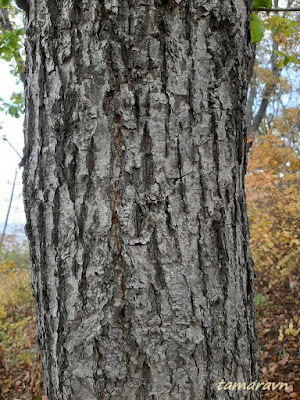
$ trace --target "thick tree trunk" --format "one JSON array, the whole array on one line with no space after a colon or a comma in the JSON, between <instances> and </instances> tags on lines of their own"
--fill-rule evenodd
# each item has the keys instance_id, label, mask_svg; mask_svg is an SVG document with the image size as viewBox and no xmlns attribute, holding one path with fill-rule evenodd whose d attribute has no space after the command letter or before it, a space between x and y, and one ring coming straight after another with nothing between
<instances>
[{"instance_id":1,"label":"thick tree trunk","mask_svg":"<svg viewBox=\"0 0 300 400\"><path fill-rule=\"evenodd\" d=\"M250 383L259 379L253 305L253 267L250 253L244 185L246 150L245 106L251 54L249 26L250 0L138 0L74 1L31 0L27 28L27 67L24 173L24 194L32 262L32 273L45 384L48 400L143 399L174 400L259 399L258 392L217 391L220 380Z\"/></svg>"}]
</instances>

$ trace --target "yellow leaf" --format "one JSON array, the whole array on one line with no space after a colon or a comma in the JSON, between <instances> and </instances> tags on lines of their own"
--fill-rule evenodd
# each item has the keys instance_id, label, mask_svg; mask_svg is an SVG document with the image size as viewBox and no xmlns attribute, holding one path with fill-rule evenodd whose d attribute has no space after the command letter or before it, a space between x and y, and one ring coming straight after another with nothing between
<instances>
[{"instance_id":1,"label":"yellow leaf","mask_svg":"<svg viewBox=\"0 0 300 400\"><path fill-rule=\"evenodd\" d=\"M283 339L284 338L283 331L282 327L280 327L279 332L278 340L280 343Z\"/></svg>"}]
</instances>

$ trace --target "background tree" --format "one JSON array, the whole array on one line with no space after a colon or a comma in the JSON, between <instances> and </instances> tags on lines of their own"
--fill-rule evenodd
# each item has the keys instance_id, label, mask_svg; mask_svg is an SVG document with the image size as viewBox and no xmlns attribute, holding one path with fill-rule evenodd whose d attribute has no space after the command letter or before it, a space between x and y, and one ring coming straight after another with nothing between
<instances>
[{"instance_id":1,"label":"background tree","mask_svg":"<svg viewBox=\"0 0 300 400\"><path fill-rule=\"evenodd\" d=\"M284 111L284 104L283 95L288 92L294 99L294 94L291 90L292 85L288 86L288 79L294 80L297 73L299 71L297 55L299 52L298 46L299 40L299 29L297 29L299 22L299 12L292 12L285 11L278 13L260 13L262 20L262 28L265 27L266 31L265 37L257 46L254 70L252 76L247 105L247 123L249 127L248 140L248 149L252 146L255 136L262 126L262 123L266 124L268 118L275 117ZM286 9L296 9L299 5L299 1L290 0L286 2ZM278 0L274 0L274 9L278 8ZM270 102L274 109L270 111Z\"/></svg>"},{"instance_id":2,"label":"background tree","mask_svg":"<svg viewBox=\"0 0 300 400\"><path fill-rule=\"evenodd\" d=\"M282 19L284 13L268 14L265 21L273 28L271 37L265 36L261 43L257 46L256 59L250 94L254 96L251 121L257 120L259 124L252 132L249 145L253 144L249 153L248 172L246 181L248 209L251 237L251 249L257 272L256 285L257 326L258 330L263 379L267 381L285 381L290 384L286 393L264 392L263 400L299 398L299 382L296 359L299 347L300 322L299 315L299 223L300 219L299 154L299 70L297 62L299 55L299 13L285 14L290 20ZM254 116L260 115L261 119Z\"/></svg>"},{"instance_id":3,"label":"background tree","mask_svg":"<svg viewBox=\"0 0 300 400\"><path fill-rule=\"evenodd\" d=\"M265 22L271 30L271 40L266 36L258 46L248 105L248 110L252 124L250 128L250 142L255 144L249 155L248 175L247 180L248 200L252 238L252 251L257 267L265 276L264 283L273 285L284 276L294 280L292 272L297 265L299 241L297 228L299 221L299 119L299 106L297 96L299 92L299 83L297 76L299 69L298 63L299 45L299 13L292 13L287 20L287 15L277 13L266 16ZM299 2L288 1L287 7L299 6Z\"/></svg>"},{"instance_id":4,"label":"background tree","mask_svg":"<svg viewBox=\"0 0 300 400\"><path fill-rule=\"evenodd\" d=\"M300 242L299 233L300 211L299 207L300 201L299 179L300 163L299 157L294 150L287 146L282 138L270 133L266 135L260 135L250 157L247 181L249 214L252 237L252 253L257 267L264 275L264 283L270 286L275 284L284 277L288 278L293 282L298 269L299 249Z\"/></svg>"}]
</instances>

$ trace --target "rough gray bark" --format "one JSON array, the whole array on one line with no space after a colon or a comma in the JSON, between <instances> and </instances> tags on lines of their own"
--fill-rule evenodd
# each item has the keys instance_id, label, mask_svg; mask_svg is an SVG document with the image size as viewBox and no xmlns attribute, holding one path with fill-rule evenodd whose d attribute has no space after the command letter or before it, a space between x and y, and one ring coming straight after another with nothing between
<instances>
[{"instance_id":1,"label":"rough gray bark","mask_svg":"<svg viewBox=\"0 0 300 400\"><path fill-rule=\"evenodd\" d=\"M142 399L177 400L259 399L258 391L237 392L217 391L220 380L244 382L259 380L253 304L253 267L250 254L244 183L246 148L245 108L251 55L249 26L250 0L182 0L74 1L31 0L27 27L27 68L24 173L24 195L32 262L32 274L43 368L48 400Z\"/></svg>"}]
</instances>

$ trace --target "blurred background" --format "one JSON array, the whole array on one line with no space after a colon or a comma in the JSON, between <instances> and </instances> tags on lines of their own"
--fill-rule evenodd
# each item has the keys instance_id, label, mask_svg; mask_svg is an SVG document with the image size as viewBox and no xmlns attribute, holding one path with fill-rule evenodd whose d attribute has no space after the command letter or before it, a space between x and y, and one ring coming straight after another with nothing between
<instances>
[{"instance_id":1,"label":"blurred background","mask_svg":"<svg viewBox=\"0 0 300 400\"><path fill-rule=\"evenodd\" d=\"M259 12L255 35L264 34L263 38L256 46L256 60L248 96L247 118L249 126L248 144L249 148L246 186L251 237L251 249L256 271L256 290L255 299L260 356L262 363L262 381L289 383L284 391L263 391L263 400L276 400L300 399L300 318L299 313L300 295L299 287L300 233L300 151L299 142L300 120L299 35L300 11L288 12ZM23 148L23 106L22 81L24 31L23 26L23 15L13 1L0 0L0 180L1 184L0 199L0 232L1 236L0 257L0 388L3 399L44 399L38 349L36 345L34 308L30 280L30 263L28 246L24 230L25 218L22 196L22 170L19 166ZM273 7L300 8L300 2L295 0L283 1L274 0ZM6 25L8 16L11 25Z\"/></svg>"}]
</instances>

